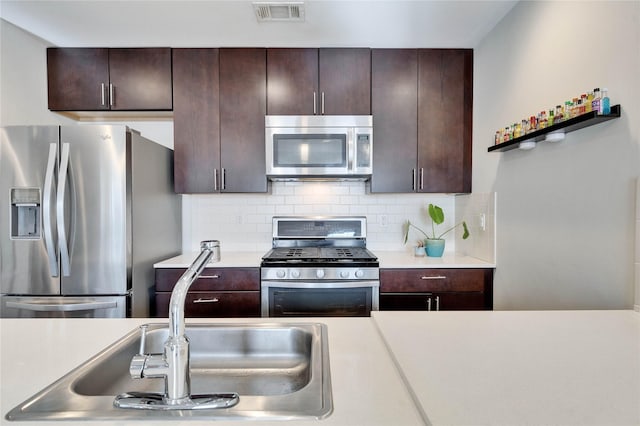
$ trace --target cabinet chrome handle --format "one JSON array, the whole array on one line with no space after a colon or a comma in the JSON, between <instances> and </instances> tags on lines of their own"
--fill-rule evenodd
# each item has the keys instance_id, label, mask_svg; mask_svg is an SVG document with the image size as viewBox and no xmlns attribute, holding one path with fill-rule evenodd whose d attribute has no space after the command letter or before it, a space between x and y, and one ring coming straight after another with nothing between
<instances>
[{"instance_id":1,"label":"cabinet chrome handle","mask_svg":"<svg viewBox=\"0 0 640 426\"><path fill-rule=\"evenodd\" d=\"M220 277L220 275L216 275L218 274L214 275L201 275L197 278L200 279L219 279Z\"/></svg>"},{"instance_id":2,"label":"cabinet chrome handle","mask_svg":"<svg viewBox=\"0 0 640 426\"><path fill-rule=\"evenodd\" d=\"M314 90L313 95L313 114L316 115L317 113L317 94Z\"/></svg>"},{"instance_id":3,"label":"cabinet chrome handle","mask_svg":"<svg viewBox=\"0 0 640 426\"><path fill-rule=\"evenodd\" d=\"M110 83L109 86L109 102L110 106L114 106L114 88L113 84Z\"/></svg>"},{"instance_id":4,"label":"cabinet chrome handle","mask_svg":"<svg viewBox=\"0 0 640 426\"><path fill-rule=\"evenodd\" d=\"M218 171L215 167L213 170L213 190L216 191L218 190Z\"/></svg>"},{"instance_id":5,"label":"cabinet chrome handle","mask_svg":"<svg viewBox=\"0 0 640 426\"><path fill-rule=\"evenodd\" d=\"M221 171L221 190L222 190L226 189L226 172L225 168L222 168Z\"/></svg>"},{"instance_id":6,"label":"cabinet chrome handle","mask_svg":"<svg viewBox=\"0 0 640 426\"><path fill-rule=\"evenodd\" d=\"M412 190L415 191L416 191L416 170L414 167L412 170Z\"/></svg>"},{"instance_id":7,"label":"cabinet chrome handle","mask_svg":"<svg viewBox=\"0 0 640 426\"><path fill-rule=\"evenodd\" d=\"M198 303L215 303L219 302L219 299L217 298L207 299L200 298L193 300L192 304L193 303L195 304Z\"/></svg>"},{"instance_id":8,"label":"cabinet chrome handle","mask_svg":"<svg viewBox=\"0 0 640 426\"><path fill-rule=\"evenodd\" d=\"M422 190L424 189L424 168L420 168L420 182L419 189Z\"/></svg>"},{"instance_id":9,"label":"cabinet chrome handle","mask_svg":"<svg viewBox=\"0 0 640 426\"><path fill-rule=\"evenodd\" d=\"M101 106L106 106L105 99L105 84L103 83L101 83Z\"/></svg>"},{"instance_id":10,"label":"cabinet chrome handle","mask_svg":"<svg viewBox=\"0 0 640 426\"><path fill-rule=\"evenodd\" d=\"M324 115L325 111L325 94L323 91L321 94L321 114Z\"/></svg>"},{"instance_id":11,"label":"cabinet chrome handle","mask_svg":"<svg viewBox=\"0 0 640 426\"><path fill-rule=\"evenodd\" d=\"M422 275L421 280L440 280L447 279L447 277L445 276L438 275L436 276L423 276Z\"/></svg>"},{"instance_id":12,"label":"cabinet chrome handle","mask_svg":"<svg viewBox=\"0 0 640 426\"><path fill-rule=\"evenodd\" d=\"M427 298L427 310L430 311L431 311L431 297Z\"/></svg>"},{"instance_id":13,"label":"cabinet chrome handle","mask_svg":"<svg viewBox=\"0 0 640 426\"><path fill-rule=\"evenodd\" d=\"M439 296L436 296L435 301L436 299L436 311L439 311L440 309L440 301Z\"/></svg>"}]
</instances>

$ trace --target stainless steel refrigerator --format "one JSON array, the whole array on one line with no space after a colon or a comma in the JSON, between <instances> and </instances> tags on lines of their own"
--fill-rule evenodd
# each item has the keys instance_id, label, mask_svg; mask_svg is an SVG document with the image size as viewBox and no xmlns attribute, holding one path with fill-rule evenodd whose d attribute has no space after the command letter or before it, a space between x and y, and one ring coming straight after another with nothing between
<instances>
[{"instance_id":1,"label":"stainless steel refrigerator","mask_svg":"<svg viewBox=\"0 0 640 426\"><path fill-rule=\"evenodd\" d=\"M15 126L0 128L0 316L6 318L29 317L148 317L154 282L153 263L181 253L181 197L173 192L173 151L147 139L125 126L76 125L72 126Z\"/></svg>"}]
</instances>

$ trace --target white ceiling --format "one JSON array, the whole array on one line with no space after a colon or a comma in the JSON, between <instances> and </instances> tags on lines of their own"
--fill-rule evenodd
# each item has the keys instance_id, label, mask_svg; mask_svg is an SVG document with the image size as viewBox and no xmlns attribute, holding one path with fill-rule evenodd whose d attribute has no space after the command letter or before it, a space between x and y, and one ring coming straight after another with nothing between
<instances>
[{"instance_id":1,"label":"white ceiling","mask_svg":"<svg viewBox=\"0 0 640 426\"><path fill-rule=\"evenodd\" d=\"M0 0L0 17L57 46L100 47L164 46L173 47L224 47L279 46L283 47L338 46L387 47L450 47L473 48L506 14L518 0L472 1L453 0L443 1L419 0L408 1L378 0L374 1L360 0L331 1L327 0L305 0L306 19L303 23L283 22L258 23L250 0L181 1L173 0L113 0L66 0Z\"/></svg>"}]
</instances>

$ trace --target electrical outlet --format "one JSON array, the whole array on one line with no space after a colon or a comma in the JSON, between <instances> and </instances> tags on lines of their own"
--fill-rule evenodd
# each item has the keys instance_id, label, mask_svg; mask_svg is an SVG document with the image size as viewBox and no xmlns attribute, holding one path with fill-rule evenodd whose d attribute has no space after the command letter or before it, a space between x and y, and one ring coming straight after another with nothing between
<instances>
[{"instance_id":1,"label":"electrical outlet","mask_svg":"<svg viewBox=\"0 0 640 426\"><path fill-rule=\"evenodd\" d=\"M388 216L386 215L381 215L380 218L380 225L383 227L387 227L388 225Z\"/></svg>"},{"instance_id":2,"label":"electrical outlet","mask_svg":"<svg viewBox=\"0 0 640 426\"><path fill-rule=\"evenodd\" d=\"M486 231L486 216L483 212L480 216L479 220L479 224L480 228L482 231Z\"/></svg>"}]
</instances>

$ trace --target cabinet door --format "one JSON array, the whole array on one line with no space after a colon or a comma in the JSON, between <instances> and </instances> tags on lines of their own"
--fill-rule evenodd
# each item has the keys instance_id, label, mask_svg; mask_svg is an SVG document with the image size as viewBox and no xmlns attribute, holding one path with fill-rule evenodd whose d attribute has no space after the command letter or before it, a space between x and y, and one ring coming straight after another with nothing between
<instances>
[{"instance_id":1,"label":"cabinet door","mask_svg":"<svg viewBox=\"0 0 640 426\"><path fill-rule=\"evenodd\" d=\"M329 115L371 115L371 51L367 48L325 48L319 50L319 113Z\"/></svg>"},{"instance_id":2,"label":"cabinet door","mask_svg":"<svg viewBox=\"0 0 640 426\"><path fill-rule=\"evenodd\" d=\"M109 49L109 81L112 86L110 101L112 110L172 110L172 105L171 48L119 48L117 49Z\"/></svg>"},{"instance_id":3,"label":"cabinet door","mask_svg":"<svg viewBox=\"0 0 640 426\"><path fill-rule=\"evenodd\" d=\"M318 96L318 49L282 48L267 49L267 115L314 115L317 111L316 101Z\"/></svg>"},{"instance_id":4,"label":"cabinet door","mask_svg":"<svg viewBox=\"0 0 640 426\"><path fill-rule=\"evenodd\" d=\"M220 149L219 114L219 49L173 49L174 128L174 173L175 189L177 193L209 193L217 191L219 187Z\"/></svg>"},{"instance_id":5,"label":"cabinet door","mask_svg":"<svg viewBox=\"0 0 640 426\"><path fill-rule=\"evenodd\" d=\"M471 193L471 179L473 64L473 51L469 49L421 49L419 54L418 137L418 158L419 180L418 191L423 192L448 193Z\"/></svg>"},{"instance_id":6,"label":"cabinet door","mask_svg":"<svg viewBox=\"0 0 640 426\"><path fill-rule=\"evenodd\" d=\"M47 57L48 101L48 108L53 111L65 111L82 110L86 111L105 110L109 109L107 89L109 81L108 49L102 48L47 48Z\"/></svg>"},{"instance_id":7,"label":"cabinet door","mask_svg":"<svg viewBox=\"0 0 640 426\"><path fill-rule=\"evenodd\" d=\"M385 293L380 295L380 310L405 311L435 311L458 310L481 310L488 309L485 304L485 298L483 292L442 292L438 293Z\"/></svg>"},{"instance_id":8,"label":"cabinet door","mask_svg":"<svg viewBox=\"0 0 640 426\"><path fill-rule=\"evenodd\" d=\"M390 192L394 193L413 192L417 160L417 93L418 89L417 78L418 64L417 49L372 49L371 54L372 67L371 98L374 131L373 172L371 179L371 192Z\"/></svg>"},{"instance_id":9,"label":"cabinet door","mask_svg":"<svg viewBox=\"0 0 640 426\"><path fill-rule=\"evenodd\" d=\"M266 113L266 50L259 48L254 49L244 48L242 49L220 49L220 121L222 192L267 192L267 185L265 159L265 124L264 117Z\"/></svg>"}]
</instances>

